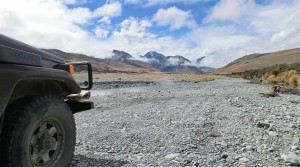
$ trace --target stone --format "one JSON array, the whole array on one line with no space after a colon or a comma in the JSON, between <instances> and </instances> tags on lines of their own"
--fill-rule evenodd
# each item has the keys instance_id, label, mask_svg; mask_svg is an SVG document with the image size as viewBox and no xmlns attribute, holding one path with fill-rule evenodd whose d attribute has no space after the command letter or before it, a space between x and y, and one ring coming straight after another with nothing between
<instances>
[{"instance_id":1,"label":"stone","mask_svg":"<svg viewBox=\"0 0 300 167\"><path fill-rule=\"evenodd\" d=\"M227 153L223 153L221 156L222 159L227 159L228 158L228 154Z\"/></svg>"},{"instance_id":2,"label":"stone","mask_svg":"<svg viewBox=\"0 0 300 167\"><path fill-rule=\"evenodd\" d=\"M283 154L282 153L281 158L285 161L283 162L290 163L293 165L300 165L300 159L299 155L297 155L294 153L289 153L287 154Z\"/></svg>"},{"instance_id":3,"label":"stone","mask_svg":"<svg viewBox=\"0 0 300 167\"><path fill-rule=\"evenodd\" d=\"M88 167L89 164L86 162L81 162L76 165L78 167Z\"/></svg>"},{"instance_id":4,"label":"stone","mask_svg":"<svg viewBox=\"0 0 300 167\"><path fill-rule=\"evenodd\" d=\"M73 159L78 161L82 159L79 157L74 157Z\"/></svg>"},{"instance_id":5,"label":"stone","mask_svg":"<svg viewBox=\"0 0 300 167\"><path fill-rule=\"evenodd\" d=\"M295 151L300 149L299 146L291 146L291 151Z\"/></svg>"},{"instance_id":6,"label":"stone","mask_svg":"<svg viewBox=\"0 0 300 167\"><path fill-rule=\"evenodd\" d=\"M270 124L270 127L267 129L270 131L275 131L276 130L273 124Z\"/></svg>"},{"instance_id":7,"label":"stone","mask_svg":"<svg viewBox=\"0 0 300 167\"><path fill-rule=\"evenodd\" d=\"M292 140L293 144L298 144L300 142L300 138L298 137L294 137Z\"/></svg>"},{"instance_id":8,"label":"stone","mask_svg":"<svg viewBox=\"0 0 300 167\"><path fill-rule=\"evenodd\" d=\"M270 123L266 122L258 122L257 125L257 127L261 128L265 128L266 129L270 128Z\"/></svg>"},{"instance_id":9,"label":"stone","mask_svg":"<svg viewBox=\"0 0 300 167\"><path fill-rule=\"evenodd\" d=\"M179 154L181 153L175 153L173 154L169 154L164 157L167 159L173 159L181 155Z\"/></svg>"},{"instance_id":10,"label":"stone","mask_svg":"<svg viewBox=\"0 0 300 167\"><path fill-rule=\"evenodd\" d=\"M270 152L274 152L275 150L275 148L273 147L271 147L267 150Z\"/></svg>"},{"instance_id":11,"label":"stone","mask_svg":"<svg viewBox=\"0 0 300 167\"><path fill-rule=\"evenodd\" d=\"M259 153L261 153L263 151L262 148L263 147L257 147L256 151Z\"/></svg>"},{"instance_id":12,"label":"stone","mask_svg":"<svg viewBox=\"0 0 300 167\"><path fill-rule=\"evenodd\" d=\"M294 124L290 124L290 126L289 124L290 128L292 128L296 129L298 127Z\"/></svg>"},{"instance_id":13,"label":"stone","mask_svg":"<svg viewBox=\"0 0 300 167\"><path fill-rule=\"evenodd\" d=\"M230 163L234 163L234 161L231 157L227 157L226 160L226 162L232 164Z\"/></svg>"},{"instance_id":14,"label":"stone","mask_svg":"<svg viewBox=\"0 0 300 167\"><path fill-rule=\"evenodd\" d=\"M244 164L248 162L249 160L249 158L243 157L244 158L240 158L239 161L241 164Z\"/></svg>"},{"instance_id":15,"label":"stone","mask_svg":"<svg viewBox=\"0 0 300 167\"><path fill-rule=\"evenodd\" d=\"M270 131L269 134L271 136L278 136L278 133L273 131Z\"/></svg>"},{"instance_id":16,"label":"stone","mask_svg":"<svg viewBox=\"0 0 300 167\"><path fill-rule=\"evenodd\" d=\"M246 146L246 151L253 151L254 150L252 146Z\"/></svg>"}]
</instances>

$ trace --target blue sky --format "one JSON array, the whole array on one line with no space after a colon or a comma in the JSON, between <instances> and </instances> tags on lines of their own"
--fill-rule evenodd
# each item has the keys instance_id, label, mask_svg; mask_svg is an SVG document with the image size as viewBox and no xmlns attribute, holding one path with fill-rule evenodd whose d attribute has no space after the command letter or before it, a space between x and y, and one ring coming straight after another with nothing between
<instances>
[{"instance_id":1,"label":"blue sky","mask_svg":"<svg viewBox=\"0 0 300 167\"><path fill-rule=\"evenodd\" d=\"M122 8L122 13L119 17L115 17L111 18L111 23L112 29L116 29L120 23L127 18L132 17L136 18L143 19L151 20L154 14L160 9L167 9L171 7L175 7L180 10L185 11L189 11L194 20L199 20L199 22L208 14L210 9L219 1L213 0L196 1L187 3L189 1L178 1L162 3L154 3L147 6L147 1L139 0L141 1L128 2L124 1ZM184 27L170 31L169 26L160 26L154 23L153 26L149 27L148 31L156 34L160 36L167 36L169 35L174 37L179 38L185 35L189 30L190 28ZM88 1L84 4L72 4L67 6L71 8L81 7L83 6L93 10L97 9L97 7L116 2L117 1L98 0L100 1ZM95 19L93 25L86 27L92 32L95 25L98 23Z\"/></svg>"},{"instance_id":2,"label":"blue sky","mask_svg":"<svg viewBox=\"0 0 300 167\"><path fill-rule=\"evenodd\" d=\"M203 66L222 67L231 61L247 54L269 52L300 47L300 0L294 0L109 0L2 0L0 8L0 33L7 35L40 48L54 48L69 52L82 53L100 58L109 57L113 49L123 50L138 58L149 51L156 51L169 56L182 55L193 61L202 56L206 56L202 63Z\"/></svg>"}]
</instances>

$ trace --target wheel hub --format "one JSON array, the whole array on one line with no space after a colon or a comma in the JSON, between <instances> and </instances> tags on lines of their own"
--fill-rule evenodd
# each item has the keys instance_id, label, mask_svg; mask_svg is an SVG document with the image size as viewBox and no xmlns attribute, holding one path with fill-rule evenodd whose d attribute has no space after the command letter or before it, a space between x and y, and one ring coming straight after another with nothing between
<instances>
[{"instance_id":1,"label":"wheel hub","mask_svg":"<svg viewBox=\"0 0 300 167\"><path fill-rule=\"evenodd\" d=\"M32 136L30 145L31 153L31 161L34 166L40 166L45 165L55 157L56 153L61 149L61 145L58 143L61 141L60 128L59 130L58 125L56 122L52 120L51 121L47 120L49 121L44 121L39 124L36 129L33 135Z\"/></svg>"},{"instance_id":2,"label":"wheel hub","mask_svg":"<svg viewBox=\"0 0 300 167\"><path fill-rule=\"evenodd\" d=\"M46 132L42 134L41 138L39 138L37 144L38 142L38 148L41 149L46 149L48 150L56 147L56 142L57 142L55 138L51 136Z\"/></svg>"}]
</instances>

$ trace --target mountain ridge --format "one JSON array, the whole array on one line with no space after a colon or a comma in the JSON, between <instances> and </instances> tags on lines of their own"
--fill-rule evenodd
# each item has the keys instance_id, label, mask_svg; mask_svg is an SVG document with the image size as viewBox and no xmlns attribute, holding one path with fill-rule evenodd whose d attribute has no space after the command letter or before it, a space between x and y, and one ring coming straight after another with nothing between
<instances>
[{"instance_id":1,"label":"mountain ridge","mask_svg":"<svg viewBox=\"0 0 300 167\"><path fill-rule=\"evenodd\" d=\"M166 56L160 53L153 51L147 52L144 56L140 56L141 60L138 60L128 53L124 51L114 50L112 52L112 56L104 58L104 59L92 57L83 54L71 53L64 52L60 50L54 49L43 49L46 51L54 54L59 56L63 58L68 62L77 61L87 61L91 62L95 72L108 72L106 73L115 72L134 72L138 73L151 72L155 72L178 73L200 73L207 72L213 68L207 67L200 67L194 64L188 59L183 56L178 55L174 56ZM201 57L201 61L202 59L205 57Z\"/></svg>"},{"instance_id":2,"label":"mountain ridge","mask_svg":"<svg viewBox=\"0 0 300 167\"><path fill-rule=\"evenodd\" d=\"M64 52L60 50L56 49L43 49L43 50L51 53L61 57L67 61L68 62L85 61L89 61L92 65L95 72L116 73L122 72L127 73L137 73L154 72L158 72L160 71L147 63L139 61L133 60L128 62L124 62L115 60L106 59L102 59L88 56L83 54L71 53Z\"/></svg>"},{"instance_id":3,"label":"mountain ridge","mask_svg":"<svg viewBox=\"0 0 300 167\"><path fill-rule=\"evenodd\" d=\"M295 49L290 49L273 52L267 53L257 53L246 55L235 60L231 62L222 68L212 71L210 72L213 74L224 74L224 75L243 72L248 70L255 69L260 69L278 64L287 64L300 63L300 48L293 48Z\"/></svg>"}]
</instances>

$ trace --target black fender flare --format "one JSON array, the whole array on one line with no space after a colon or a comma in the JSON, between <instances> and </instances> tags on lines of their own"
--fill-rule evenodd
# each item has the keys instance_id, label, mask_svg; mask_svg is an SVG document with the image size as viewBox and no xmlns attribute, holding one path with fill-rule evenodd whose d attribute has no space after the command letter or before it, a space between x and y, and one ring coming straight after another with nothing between
<instances>
[{"instance_id":1,"label":"black fender flare","mask_svg":"<svg viewBox=\"0 0 300 167\"><path fill-rule=\"evenodd\" d=\"M80 88L75 81L71 74L65 71L56 69L39 67L27 66L23 65L7 64L1 64L0 62L0 119L4 112L6 107L17 84L23 81L30 80L44 80L55 81L63 85L67 89L63 91L65 91L69 94L78 93L80 93Z\"/></svg>"}]
</instances>

